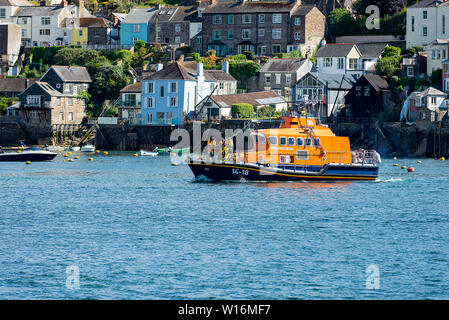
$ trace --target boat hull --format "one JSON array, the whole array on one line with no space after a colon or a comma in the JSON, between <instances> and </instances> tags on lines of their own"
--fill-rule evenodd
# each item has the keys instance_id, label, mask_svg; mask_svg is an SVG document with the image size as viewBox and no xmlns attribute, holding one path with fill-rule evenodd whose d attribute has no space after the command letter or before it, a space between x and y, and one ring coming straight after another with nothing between
<instances>
[{"instance_id":1,"label":"boat hull","mask_svg":"<svg viewBox=\"0 0 449 320\"><path fill-rule=\"evenodd\" d=\"M378 166L334 165L331 164L317 170L317 168L307 168L307 170L294 170L293 167L289 168L272 168L261 165L239 164L211 164L196 162L189 162L188 164L196 178L203 176L212 180L225 181L233 180L256 181L328 181L367 180L376 180L378 173Z\"/></svg>"},{"instance_id":2,"label":"boat hull","mask_svg":"<svg viewBox=\"0 0 449 320\"><path fill-rule=\"evenodd\" d=\"M11 161L20 162L33 161L31 162L40 161L48 161L52 160L56 157L56 153L47 152L43 151L44 152L33 152L11 153L6 153L0 154L0 161Z\"/></svg>"}]
</instances>

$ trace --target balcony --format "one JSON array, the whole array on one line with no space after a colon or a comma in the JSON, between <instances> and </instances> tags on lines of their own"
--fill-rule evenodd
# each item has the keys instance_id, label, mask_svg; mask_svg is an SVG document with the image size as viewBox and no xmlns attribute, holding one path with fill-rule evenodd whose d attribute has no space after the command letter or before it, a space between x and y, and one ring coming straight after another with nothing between
<instances>
[{"instance_id":1,"label":"balcony","mask_svg":"<svg viewBox=\"0 0 449 320\"><path fill-rule=\"evenodd\" d=\"M48 101L40 103L31 103L21 104L21 107L26 108L50 108L51 106L50 102Z\"/></svg>"},{"instance_id":2,"label":"balcony","mask_svg":"<svg viewBox=\"0 0 449 320\"><path fill-rule=\"evenodd\" d=\"M141 106L141 102L139 100L138 102L134 101L118 101L116 105L117 108L139 108L140 110Z\"/></svg>"}]
</instances>

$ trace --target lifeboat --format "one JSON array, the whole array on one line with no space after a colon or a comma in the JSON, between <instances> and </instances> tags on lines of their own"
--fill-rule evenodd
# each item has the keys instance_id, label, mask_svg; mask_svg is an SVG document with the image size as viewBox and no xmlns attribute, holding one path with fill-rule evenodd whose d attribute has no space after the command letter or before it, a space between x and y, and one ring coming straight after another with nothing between
<instances>
[{"instance_id":1,"label":"lifeboat","mask_svg":"<svg viewBox=\"0 0 449 320\"><path fill-rule=\"evenodd\" d=\"M327 126L317 124L315 118L301 117L283 117L279 128L253 131L250 135L250 141L246 150L240 152L223 147L223 152L216 152L212 155L208 152L196 159L190 157L187 162L195 177L205 176L210 179L217 180L273 181L301 181L310 180L319 181L342 180L375 180L378 174L380 158L375 150L363 150L351 151L349 137L336 136Z\"/></svg>"}]
</instances>

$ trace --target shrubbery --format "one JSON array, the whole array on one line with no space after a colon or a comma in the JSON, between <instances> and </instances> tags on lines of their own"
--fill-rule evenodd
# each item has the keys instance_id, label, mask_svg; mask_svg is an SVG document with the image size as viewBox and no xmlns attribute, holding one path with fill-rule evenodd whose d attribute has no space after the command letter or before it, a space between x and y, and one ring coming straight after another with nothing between
<instances>
[{"instance_id":1,"label":"shrubbery","mask_svg":"<svg viewBox=\"0 0 449 320\"><path fill-rule=\"evenodd\" d=\"M237 114L238 118L249 118L254 116L254 108L251 104L245 103L240 103L236 104L233 104L231 110L232 115L233 115Z\"/></svg>"}]
</instances>

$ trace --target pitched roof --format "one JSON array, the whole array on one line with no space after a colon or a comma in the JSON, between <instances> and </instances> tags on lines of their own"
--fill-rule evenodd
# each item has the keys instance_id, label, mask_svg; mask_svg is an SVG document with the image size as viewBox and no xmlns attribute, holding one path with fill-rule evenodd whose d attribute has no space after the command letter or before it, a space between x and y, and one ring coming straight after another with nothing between
<instances>
[{"instance_id":1,"label":"pitched roof","mask_svg":"<svg viewBox=\"0 0 449 320\"><path fill-rule=\"evenodd\" d=\"M314 77L319 81L330 89L334 89L338 90L339 89L350 90L356 82L357 78L353 75L326 74L315 72L309 72L296 82L298 83L304 78L310 75Z\"/></svg>"},{"instance_id":2,"label":"pitched roof","mask_svg":"<svg viewBox=\"0 0 449 320\"><path fill-rule=\"evenodd\" d=\"M336 43L353 43L357 44L364 43L388 43L392 42L392 43L400 41L405 41L404 36L388 35L365 35L361 36L344 36L336 37Z\"/></svg>"},{"instance_id":3,"label":"pitched roof","mask_svg":"<svg viewBox=\"0 0 449 320\"><path fill-rule=\"evenodd\" d=\"M130 84L126 86L122 89L119 91L122 93L138 93L142 92L142 83L140 82L136 82L138 83Z\"/></svg>"},{"instance_id":4,"label":"pitched roof","mask_svg":"<svg viewBox=\"0 0 449 320\"><path fill-rule=\"evenodd\" d=\"M157 11L155 7L151 8L137 8L131 9L127 16L123 19L122 24L128 24L137 23L135 24L144 23L148 23L152 17Z\"/></svg>"},{"instance_id":5,"label":"pitched roof","mask_svg":"<svg viewBox=\"0 0 449 320\"><path fill-rule=\"evenodd\" d=\"M386 80L379 75L375 74L365 74L361 76L364 77L379 94L382 90L384 90L388 88L388 84Z\"/></svg>"},{"instance_id":6,"label":"pitched roof","mask_svg":"<svg viewBox=\"0 0 449 320\"><path fill-rule=\"evenodd\" d=\"M386 46L385 44L380 44L375 43L371 44L356 44L356 45L360 52L362 56L362 58L377 58L381 55L384 50Z\"/></svg>"},{"instance_id":7,"label":"pitched roof","mask_svg":"<svg viewBox=\"0 0 449 320\"><path fill-rule=\"evenodd\" d=\"M28 87L38 80L39 79L34 79L14 78L2 78L4 79L0 79L0 92L17 92L19 93L23 91L27 88L27 80L28 82Z\"/></svg>"},{"instance_id":8,"label":"pitched roof","mask_svg":"<svg viewBox=\"0 0 449 320\"><path fill-rule=\"evenodd\" d=\"M234 13L238 14L245 13L265 13L263 12L271 13L290 12L297 4L296 2L284 1L257 2L227 1L217 1L214 3L207 7L203 13L204 14L221 14Z\"/></svg>"},{"instance_id":9,"label":"pitched roof","mask_svg":"<svg viewBox=\"0 0 449 320\"><path fill-rule=\"evenodd\" d=\"M240 94L224 95L213 95L209 97L221 108L230 108L233 104L242 103L248 103L254 106L264 105L271 104L285 103L286 102L280 95L273 91L264 91L260 92L253 92Z\"/></svg>"},{"instance_id":10,"label":"pitched roof","mask_svg":"<svg viewBox=\"0 0 449 320\"><path fill-rule=\"evenodd\" d=\"M422 8L433 7L446 6L449 4L446 2L431 0L422 0L415 4L408 7L409 8Z\"/></svg>"},{"instance_id":11,"label":"pitched roof","mask_svg":"<svg viewBox=\"0 0 449 320\"><path fill-rule=\"evenodd\" d=\"M273 72L277 71L282 72L294 72L298 70L306 61L306 59L270 59L261 67L260 72Z\"/></svg>"},{"instance_id":12,"label":"pitched roof","mask_svg":"<svg viewBox=\"0 0 449 320\"><path fill-rule=\"evenodd\" d=\"M345 43L334 43L330 44L326 44L325 46L319 48L315 55L315 57L343 57L347 56L352 49L355 45L356 44L350 43L351 44Z\"/></svg>"},{"instance_id":13,"label":"pitched roof","mask_svg":"<svg viewBox=\"0 0 449 320\"><path fill-rule=\"evenodd\" d=\"M73 66L52 66L51 69L52 69L60 76L63 81L70 82L92 82L88 72L86 68L85 67Z\"/></svg>"},{"instance_id":14,"label":"pitched roof","mask_svg":"<svg viewBox=\"0 0 449 320\"><path fill-rule=\"evenodd\" d=\"M36 86L38 86L39 87L50 95L53 96L62 96L62 94L58 91L56 90L52 87L46 82L39 81L35 81L30 87L29 86L26 90L19 94L19 96L20 96L30 89Z\"/></svg>"},{"instance_id":15,"label":"pitched roof","mask_svg":"<svg viewBox=\"0 0 449 320\"><path fill-rule=\"evenodd\" d=\"M63 21L62 25L66 27L72 27L76 28L83 27L83 28L90 27L108 27L108 24L106 19L98 17L85 17L81 18L65 18Z\"/></svg>"},{"instance_id":16,"label":"pitched roof","mask_svg":"<svg viewBox=\"0 0 449 320\"><path fill-rule=\"evenodd\" d=\"M443 92L432 87L430 87L420 93L423 95L432 95L443 96L447 96L447 94Z\"/></svg>"},{"instance_id":17,"label":"pitched roof","mask_svg":"<svg viewBox=\"0 0 449 320\"><path fill-rule=\"evenodd\" d=\"M158 10L152 17L152 21L158 20L158 22L175 22L192 21L196 21L200 22L202 20L198 16L197 8L193 6L173 6L171 7L163 7Z\"/></svg>"},{"instance_id":18,"label":"pitched roof","mask_svg":"<svg viewBox=\"0 0 449 320\"><path fill-rule=\"evenodd\" d=\"M178 62L173 63L159 71L154 73L147 77L143 80L196 80L197 68L197 61L185 61L181 62L177 61ZM204 76L206 81L237 81L231 75L221 70L204 70Z\"/></svg>"},{"instance_id":19,"label":"pitched roof","mask_svg":"<svg viewBox=\"0 0 449 320\"><path fill-rule=\"evenodd\" d=\"M55 16L59 15L64 8L65 7L59 6L34 6L30 7L20 7L16 13L15 16L28 16L26 17L33 16Z\"/></svg>"}]
</instances>

